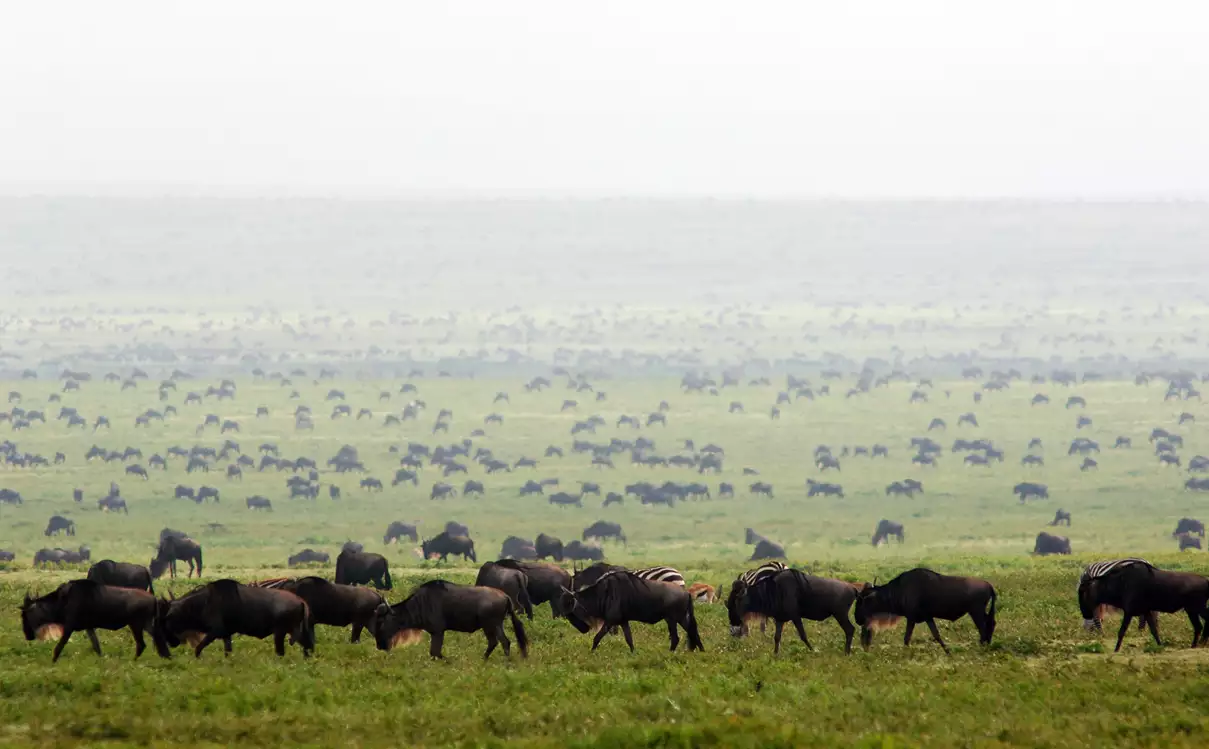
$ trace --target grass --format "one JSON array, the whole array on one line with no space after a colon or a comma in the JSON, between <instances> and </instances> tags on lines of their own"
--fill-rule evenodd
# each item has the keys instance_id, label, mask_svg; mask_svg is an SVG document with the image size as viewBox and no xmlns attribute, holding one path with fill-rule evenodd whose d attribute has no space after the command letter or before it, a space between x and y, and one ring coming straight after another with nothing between
<instances>
[{"instance_id":1,"label":"grass","mask_svg":"<svg viewBox=\"0 0 1209 749\"><path fill-rule=\"evenodd\" d=\"M1164 404L1161 390L1112 381L1078 386L1094 425L1083 432L1105 445L1098 472L1081 473L1066 453L1077 411L1062 409L1065 388L1019 384L972 404L973 383L938 382L929 405L907 406L908 385L900 383L848 401L840 395L783 407L780 422L767 419L777 388L742 387L714 396L680 394L674 380L601 380L609 399L560 415L564 389L526 395L517 381L418 379L428 409L420 424L382 427L384 412L400 410L399 381L348 380L316 383L295 377L300 400L276 384L239 379L237 400L185 407L183 394L206 383L188 382L169 400L181 410L175 420L134 430L134 415L161 404L147 384L132 392L98 381L62 398L90 418L108 414L114 429L94 434L51 421L14 435L22 450L69 456L63 467L0 473L0 485L21 491L25 505L0 507L0 546L19 555L0 576L0 745L189 745L602 746L980 746L1189 745L1203 743L1209 657L1186 648L1192 631L1183 617L1161 617L1167 648L1155 649L1134 629L1117 656L1109 639L1083 633L1072 593L1081 564L1109 555L1142 554L1165 566L1204 571L1202 556L1175 554L1170 532L1181 515L1203 516L1204 497L1182 491L1184 472L1159 468L1145 441L1152 426L1172 427L1185 404ZM834 624L808 624L814 654L788 636L781 658L771 657L771 638L730 639L722 606L698 607L706 654L667 654L665 629L637 626L635 656L614 638L592 655L589 640L541 610L532 626L532 658L481 662L481 635L447 637L448 662L429 662L426 644L385 654L321 627L317 657L306 663L295 649L278 661L267 642L237 640L231 660L212 648L198 663L190 656L134 662L127 634L101 634L106 656L96 659L84 638L74 639L60 664L50 665L50 643L25 643L15 609L26 589L45 591L83 571L34 571L27 564L40 546L90 544L94 557L146 562L164 525L188 531L206 547L206 578L277 576L288 555L305 546L334 552L349 537L389 556L398 596L427 578L472 582L475 565L422 562L406 547L383 548L379 536L392 519L414 520L430 536L449 518L469 524L481 561L493 557L505 537L549 532L568 540L600 517L622 523L630 543L607 547L610 560L625 564L674 563L692 581L727 583L747 566L746 525L784 543L796 566L853 580L886 578L915 565L988 578L999 590L999 627L993 647L981 649L968 619L940 628L955 653L947 658L922 630L907 650L898 631L880 634L871 652L843 656L841 632ZM621 508L560 509L516 493L527 478L555 476L570 490L576 481L598 481L607 492L639 479L695 481L695 471L635 469L619 454L616 472L591 469L585 456L540 459L547 444L568 446L571 423L595 412L610 423L591 439L652 437L660 455L674 454L685 437L726 448L724 480L746 486L745 465L777 488L774 501L746 496L647 509L631 499ZM245 453L269 440L286 455L327 459L344 443L356 446L370 473L388 483L382 494L360 492L356 476L322 475L343 488L344 500L288 501L282 474L248 472L242 482L187 474L178 460L146 482L125 478L119 465L83 462L88 446L141 447L147 457L174 444L221 443L214 427L198 438L193 429L208 412L240 420ZM539 457L538 471L486 477L476 465L469 475L488 485L483 499L427 500L434 470L426 468L419 488L388 486L397 458L388 448L412 440L433 444L467 437L494 410L506 418L476 441L503 459ZM1003 465L967 469L949 452L935 471L911 468L907 444L936 415L951 424L942 444L958 436L991 438L1009 453ZM842 458L845 499L805 498L804 479L821 477L808 460L814 445L871 445L890 445L890 459ZM1032 540L1060 505L1074 515L1072 558L1031 558ZM634 432L611 427L619 413L646 414L662 399L670 400L669 426ZM329 387L344 389L353 408L373 408L373 420L327 419ZM907 543L872 549L868 537L882 516L905 523ZM218 486L224 500L202 506L170 498L175 484ZM1020 505L1009 489L1025 479L1049 483L1052 501ZM95 509L110 480L120 482L131 515L107 515ZM24 408L44 408L55 383L1 383L24 394ZM76 519L79 536L49 541L40 531L56 511ZM919 476L928 490L913 500L884 497L887 482ZM1045 442L1046 467L1024 470L1018 460L1034 435ZM295 434L290 414L298 401L315 408L316 431ZM433 438L426 431L441 406L455 412L450 437ZM1209 452L1202 426L1184 426L1185 456ZM248 512L242 499L256 493L273 499L273 514ZM956 417L975 411L982 427L955 429ZM1117 434L1133 437L1133 450L1107 450ZM1029 407L1036 391L1049 392L1053 406ZM512 404L490 402L499 389L511 392ZM731 400L743 401L748 414L727 414ZM156 590L186 591L190 583L180 580ZM85 489L85 504L70 501L73 487ZM257 405L270 407L270 419L255 419ZM381 389L396 393L390 404L377 401Z\"/></svg>"}]
</instances>

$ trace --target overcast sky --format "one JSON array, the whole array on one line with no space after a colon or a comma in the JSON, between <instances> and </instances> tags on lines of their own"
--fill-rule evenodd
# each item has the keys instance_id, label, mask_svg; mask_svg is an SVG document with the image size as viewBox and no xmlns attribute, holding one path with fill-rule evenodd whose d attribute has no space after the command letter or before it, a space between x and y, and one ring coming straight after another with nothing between
<instances>
[{"instance_id":1,"label":"overcast sky","mask_svg":"<svg viewBox=\"0 0 1209 749\"><path fill-rule=\"evenodd\" d=\"M11 2L0 13L0 187L10 192L123 190L364 195L423 192L704 194L724 196L895 197L1209 197L1209 5L1202 2L933 2L918 0L835 2L529 2L518 0L333 3L304 1Z\"/></svg>"}]
</instances>

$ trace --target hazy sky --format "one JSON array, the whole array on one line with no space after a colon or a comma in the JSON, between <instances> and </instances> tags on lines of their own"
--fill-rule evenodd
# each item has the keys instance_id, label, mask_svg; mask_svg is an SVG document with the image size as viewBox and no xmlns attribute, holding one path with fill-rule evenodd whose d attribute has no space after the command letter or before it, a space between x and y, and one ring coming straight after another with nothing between
<instances>
[{"instance_id":1,"label":"hazy sky","mask_svg":"<svg viewBox=\"0 0 1209 749\"><path fill-rule=\"evenodd\" d=\"M875 2L526 2L522 0L321 3L307 1L9 2L0 13L0 183L7 192L113 189L380 194L420 191L666 193L768 196L916 196L1209 197L1209 6L1202 2Z\"/></svg>"}]
</instances>

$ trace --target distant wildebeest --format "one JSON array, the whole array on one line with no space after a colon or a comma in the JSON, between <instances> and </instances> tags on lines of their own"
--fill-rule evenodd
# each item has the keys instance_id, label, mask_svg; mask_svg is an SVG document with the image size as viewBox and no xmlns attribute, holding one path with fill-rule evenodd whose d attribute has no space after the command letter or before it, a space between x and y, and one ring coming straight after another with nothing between
<instances>
[{"instance_id":1,"label":"distant wildebeest","mask_svg":"<svg viewBox=\"0 0 1209 749\"><path fill-rule=\"evenodd\" d=\"M140 465L136 464L125 467L125 474L130 475L137 476L145 480L149 478L147 471Z\"/></svg>"},{"instance_id":2,"label":"distant wildebeest","mask_svg":"<svg viewBox=\"0 0 1209 749\"><path fill-rule=\"evenodd\" d=\"M86 632L97 655L101 655L101 647L96 635L96 629L115 630L129 627L135 640L137 659L146 648L143 632L150 631L157 653L162 657L169 657L167 645L155 630L157 601L152 594L143 590L101 584L89 579L66 582L48 595L35 599L26 594L20 609L23 632L26 639L33 641L40 631L52 624L61 628L62 634L53 651L52 662L58 660L65 646L74 632L82 630Z\"/></svg>"},{"instance_id":3,"label":"distant wildebeest","mask_svg":"<svg viewBox=\"0 0 1209 749\"><path fill-rule=\"evenodd\" d=\"M775 621L774 644L774 655L779 653L784 623L792 622L800 638L807 648L814 650L807 638L802 619L821 621L833 617L845 633L845 652L850 653L855 628L851 622L848 613L857 594L857 586L843 581L806 575L796 570L784 570L760 576L750 585L741 577L733 583L727 601L728 616L732 635L738 636L743 633L745 620L753 615L763 618L771 618Z\"/></svg>"},{"instance_id":4,"label":"distant wildebeest","mask_svg":"<svg viewBox=\"0 0 1209 749\"><path fill-rule=\"evenodd\" d=\"M326 552L316 551L308 548L288 557L287 563L289 567L296 567L305 564L328 564L330 561L330 555Z\"/></svg>"},{"instance_id":5,"label":"distant wildebeest","mask_svg":"<svg viewBox=\"0 0 1209 749\"><path fill-rule=\"evenodd\" d=\"M482 483L476 480L467 480L464 485L462 492L463 496L470 497L468 496L475 495L481 496L484 492L484 487Z\"/></svg>"},{"instance_id":6,"label":"distant wildebeest","mask_svg":"<svg viewBox=\"0 0 1209 749\"><path fill-rule=\"evenodd\" d=\"M1053 520L1048 525L1052 526L1065 525L1068 527L1071 525L1071 517L1070 513L1060 508L1056 512Z\"/></svg>"},{"instance_id":7,"label":"distant wildebeest","mask_svg":"<svg viewBox=\"0 0 1209 749\"><path fill-rule=\"evenodd\" d=\"M807 479L807 491L808 497L813 497L818 495L829 496L836 496L841 498L845 497L842 485L823 482L817 482L811 479Z\"/></svg>"},{"instance_id":8,"label":"distant wildebeest","mask_svg":"<svg viewBox=\"0 0 1209 749\"><path fill-rule=\"evenodd\" d=\"M1090 457L1085 457L1080 466L1080 471L1087 472L1085 471L1097 469L1098 465L1097 461Z\"/></svg>"},{"instance_id":9,"label":"distant wildebeest","mask_svg":"<svg viewBox=\"0 0 1209 749\"><path fill-rule=\"evenodd\" d=\"M1182 534L1192 534L1205 537L1205 527L1203 522L1193 518L1183 517L1177 523L1176 529L1173 531L1172 536L1174 538Z\"/></svg>"},{"instance_id":10,"label":"distant wildebeest","mask_svg":"<svg viewBox=\"0 0 1209 749\"><path fill-rule=\"evenodd\" d=\"M1069 538L1050 534L1045 532L1040 532L1036 539L1033 554L1042 556L1047 555L1067 555L1071 554L1071 546Z\"/></svg>"},{"instance_id":11,"label":"distant wildebeest","mask_svg":"<svg viewBox=\"0 0 1209 749\"><path fill-rule=\"evenodd\" d=\"M533 618L532 604L528 595L528 582L527 575L522 571L511 565L504 565L493 562L486 562L480 568L475 582L476 586L493 588L504 592L512 601L515 610L524 612L531 621Z\"/></svg>"},{"instance_id":12,"label":"distant wildebeest","mask_svg":"<svg viewBox=\"0 0 1209 749\"><path fill-rule=\"evenodd\" d=\"M569 560L578 561L601 561L604 557L603 549L599 547L585 544L577 540L573 540L564 546L564 558Z\"/></svg>"},{"instance_id":13,"label":"distant wildebeest","mask_svg":"<svg viewBox=\"0 0 1209 749\"><path fill-rule=\"evenodd\" d=\"M905 539L903 525L885 519L881 519L876 528L871 540L872 545L876 547L891 537L895 538L902 544Z\"/></svg>"},{"instance_id":14,"label":"distant wildebeest","mask_svg":"<svg viewBox=\"0 0 1209 749\"><path fill-rule=\"evenodd\" d=\"M79 564L90 561L91 552L88 546L82 545L77 551L61 549L62 548L50 549L43 548L35 552L33 563L35 567L51 564Z\"/></svg>"},{"instance_id":15,"label":"distant wildebeest","mask_svg":"<svg viewBox=\"0 0 1209 749\"><path fill-rule=\"evenodd\" d=\"M199 579L202 573L202 547L196 542L186 536L180 535L166 535L162 532L156 555L148 565L153 578L157 579L163 575L165 571L170 571L172 579L176 577L176 561L187 561L189 565L189 571L187 577L192 577L195 571Z\"/></svg>"},{"instance_id":16,"label":"distant wildebeest","mask_svg":"<svg viewBox=\"0 0 1209 749\"><path fill-rule=\"evenodd\" d=\"M43 534L48 537L62 532L69 536L76 536L76 527L75 522L68 518L58 515L52 515Z\"/></svg>"},{"instance_id":17,"label":"distant wildebeest","mask_svg":"<svg viewBox=\"0 0 1209 749\"><path fill-rule=\"evenodd\" d=\"M147 591L154 594L153 586L150 571L144 566L105 559L93 564L88 571L87 578L98 584Z\"/></svg>"},{"instance_id":18,"label":"distant wildebeest","mask_svg":"<svg viewBox=\"0 0 1209 749\"><path fill-rule=\"evenodd\" d=\"M766 539L761 538L756 542L756 546L749 561L757 561L767 559L783 559L787 557L784 549L781 545Z\"/></svg>"},{"instance_id":19,"label":"distant wildebeest","mask_svg":"<svg viewBox=\"0 0 1209 749\"><path fill-rule=\"evenodd\" d=\"M760 495L770 499L774 497L773 488L771 484L764 482L754 482L749 487L749 492L754 495Z\"/></svg>"},{"instance_id":20,"label":"distant wildebeest","mask_svg":"<svg viewBox=\"0 0 1209 749\"><path fill-rule=\"evenodd\" d=\"M1188 549L1202 550L1202 546L1201 537L1190 534L1181 534L1177 536L1179 546L1178 547L1180 551L1184 551Z\"/></svg>"},{"instance_id":21,"label":"distant wildebeest","mask_svg":"<svg viewBox=\"0 0 1209 749\"><path fill-rule=\"evenodd\" d=\"M601 504L602 507L607 507L613 504L624 504L624 498L622 495L615 492L608 492Z\"/></svg>"},{"instance_id":22,"label":"distant wildebeest","mask_svg":"<svg viewBox=\"0 0 1209 749\"><path fill-rule=\"evenodd\" d=\"M448 521L444 527L444 532L451 536L461 536L470 537L471 535L468 526L454 521Z\"/></svg>"},{"instance_id":23,"label":"distant wildebeest","mask_svg":"<svg viewBox=\"0 0 1209 749\"><path fill-rule=\"evenodd\" d=\"M346 585L364 585L372 583L378 590L390 590L393 586L388 563L385 557L379 554L369 552L355 551L346 548L341 551L337 558L334 578L335 582Z\"/></svg>"},{"instance_id":24,"label":"distant wildebeest","mask_svg":"<svg viewBox=\"0 0 1209 749\"><path fill-rule=\"evenodd\" d=\"M200 503L209 498L212 498L217 504L220 500L220 492L215 488L207 486L203 486L198 489L196 496L196 501Z\"/></svg>"},{"instance_id":25,"label":"distant wildebeest","mask_svg":"<svg viewBox=\"0 0 1209 749\"><path fill-rule=\"evenodd\" d=\"M1161 570L1139 560L1118 560L1129 562L1124 564L1118 563L1105 573L1089 578L1085 573L1078 590L1078 600L1085 622L1095 622L1098 608L1108 605L1122 611L1123 619L1114 651L1119 651L1128 626L1134 617L1143 617L1150 630L1157 645L1162 645L1158 632L1156 612L1173 613L1182 610L1186 612L1193 627L1192 648L1205 643L1209 638L1209 585L1209 580L1198 574Z\"/></svg>"},{"instance_id":26,"label":"distant wildebeest","mask_svg":"<svg viewBox=\"0 0 1209 749\"><path fill-rule=\"evenodd\" d=\"M179 485L174 488L174 498L179 499L188 499L195 500L195 492L193 488Z\"/></svg>"},{"instance_id":27,"label":"distant wildebeest","mask_svg":"<svg viewBox=\"0 0 1209 749\"><path fill-rule=\"evenodd\" d=\"M556 537L542 533L536 537L534 545L537 559L553 558L557 561L563 561L563 543Z\"/></svg>"},{"instance_id":28,"label":"distant wildebeest","mask_svg":"<svg viewBox=\"0 0 1209 749\"><path fill-rule=\"evenodd\" d=\"M0 549L0 562L13 562L16 556L14 552Z\"/></svg>"},{"instance_id":29,"label":"distant wildebeest","mask_svg":"<svg viewBox=\"0 0 1209 749\"><path fill-rule=\"evenodd\" d=\"M556 505L564 507L572 506L579 507L583 506L582 502L583 494L574 495L564 492L558 492L549 496L548 503L552 505Z\"/></svg>"},{"instance_id":30,"label":"distant wildebeest","mask_svg":"<svg viewBox=\"0 0 1209 749\"><path fill-rule=\"evenodd\" d=\"M411 524L400 521L394 521L388 527L385 532L383 540L383 544L391 544L405 538L413 542L419 542L419 536L417 528L415 524Z\"/></svg>"},{"instance_id":31,"label":"distant wildebeest","mask_svg":"<svg viewBox=\"0 0 1209 749\"><path fill-rule=\"evenodd\" d=\"M196 658L215 640L223 640L226 655L232 653L232 635L241 634L261 639L273 635L276 655L284 657L286 639L301 646L305 657L309 657L315 646L311 612L308 605L297 595L280 590L244 585L228 578L200 586L179 599L159 602L156 620L157 631L171 647L177 647L190 632L203 635L194 648Z\"/></svg>"},{"instance_id":32,"label":"distant wildebeest","mask_svg":"<svg viewBox=\"0 0 1209 749\"><path fill-rule=\"evenodd\" d=\"M1032 482L1021 482L1013 487L1013 493L1018 495L1021 502L1025 501L1031 497L1035 497L1041 499L1049 499L1048 489L1046 485Z\"/></svg>"},{"instance_id":33,"label":"distant wildebeest","mask_svg":"<svg viewBox=\"0 0 1209 749\"><path fill-rule=\"evenodd\" d=\"M313 623L342 628L352 626L350 643L358 643L363 629L372 629L376 614L377 608L386 601L380 593L364 588L334 583L319 577L309 576L298 578L273 581L264 586L294 594L306 602Z\"/></svg>"},{"instance_id":34,"label":"distant wildebeest","mask_svg":"<svg viewBox=\"0 0 1209 749\"><path fill-rule=\"evenodd\" d=\"M1024 455L1021 460L1021 465L1028 466L1033 465L1040 466L1044 466L1044 460L1042 456L1034 455Z\"/></svg>"},{"instance_id":35,"label":"distant wildebeest","mask_svg":"<svg viewBox=\"0 0 1209 749\"><path fill-rule=\"evenodd\" d=\"M257 495L246 498L246 505L249 510L263 510L272 511L272 506L271 502L268 498Z\"/></svg>"},{"instance_id":36,"label":"distant wildebeest","mask_svg":"<svg viewBox=\"0 0 1209 749\"><path fill-rule=\"evenodd\" d=\"M584 634L591 630L591 622L599 622L601 626L595 636L592 648L594 652L611 628L620 627L630 650L635 651L629 623L633 621L651 624L667 622L671 650L675 651L680 641L677 627L683 628L687 634L690 650L705 650L697 628L692 598L685 588L668 583L646 580L627 570L616 569L605 573L596 581L572 591L565 590L562 597L562 607L569 621Z\"/></svg>"},{"instance_id":37,"label":"distant wildebeest","mask_svg":"<svg viewBox=\"0 0 1209 749\"><path fill-rule=\"evenodd\" d=\"M1132 442L1129 437L1122 436L1118 436L1115 441L1113 447L1116 448L1132 448Z\"/></svg>"},{"instance_id":38,"label":"distant wildebeest","mask_svg":"<svg viewBox=\"0 0 1209 749\"><path fill-rule=\"evenodd\" d=\"M508 536L504 541L501 547L500 558L507 559L534 560L538 558L536 549L533 542L517 536Z\"/></svg>"},{"instance_id":39,"label":"distant wildebeest","mask_svg":"<svg viewBox=\"0 0 1209 749\"><path fill-rule=\"evenodd\" d=\"M456 488L449 484L445 483L435 483L432 488L430 496L432 500L444 499L457 496L457 492Z\"/></svg>"},{"instance_id":40,"label":"distant wildebeest","mask_svg":"<svg viewBox=\"0 0 1209 749\"><path fill-rule=\"evenodd\" d=\"M433 538L422 542L422 551L425 559L429 559L436 555L444 562L450 554L463 556L464 560L471 561L477 561L473 540L466 536L455 536L443 531Z\"/></svg>"},{"instance_id":41,"label":"distant wildebeest","mask_svg":"<svg viewBox=\"0 0 1209 749\"><path fill-rule=\"evenodd\" d=\"M948 648L941 638L935 622L937 618L954 621L968 614L975 623L982 645L990 644L995 627L996 592L989 582L975 578L943 575L925 568L916 568L901 574L889 582L880 586L868 584L856 596L855 621L862 627L861 644L866 650L872 643L873 629L871 625L877 617L904 617L907 621L903 644L908 646L916 623L926 623L935 641L948 653Z\"/></svg>"},{"instance_id":42,"label":"distant wildebeest","mask_svg":"<svg viewBox=\"0 0 1209 749\"><path fill-rule=\"evenodd\" d=\"M445 631L468 632L483 631L489 644L483 658L487 659L497 646L502 644L506 655L510 655L511 644L504 631L504 618L510 619L522 656L527 656L528 641L514 604L507 594L493 588L457 585L443 580L434 580L422 584L405 600L392 606L382 605L377 608L376 642L379 649L388 650L398 641L414 641L409 632L427 631L430 636L430 657L443 658L443 646Z\"/></svg>"},{"instance_id":43,"label":"distant wildebeest","mask_svg":"<svg viewBox=\"0 0 1209 749\"><path fill-rule=\"evenodd\" d=\"M602 540L611 538L621 541L624 545L626 542L626 537L619 524L601 520L596 522L583 530L582 537L583 542L592 539Z\"/></svg>"}]
</instances>

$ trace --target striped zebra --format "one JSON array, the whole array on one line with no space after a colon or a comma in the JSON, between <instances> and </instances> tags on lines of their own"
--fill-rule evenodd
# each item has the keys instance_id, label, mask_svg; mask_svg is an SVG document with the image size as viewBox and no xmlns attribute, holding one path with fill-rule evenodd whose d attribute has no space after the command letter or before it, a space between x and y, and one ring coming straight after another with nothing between
<instances>
[{"instance_id":1,"label":"striped zebra","mask_svg":"<svg viewBox=\"0 0 1209 749\"><path fill-rule=\"evenodd\" d=\"M1092 563L1085 568L1080 576L1077 588L1077 595L1081 594L1087 584L1125 566L1136 564L1142 564L1153 567L1148 561L1140 558L1123 558ZM1112 607L1101 606L1095 611L1093 619L1084 619L1084 628L1088 630L1102 631L1102 615ZM1143 616L1139 623L1139 628L1145 628L1147 620Z\"/></svg>"},{"instance_id":2,"label":"striped zebra","mask_svg":"<svg viewBox=\"0 0 1209 749\"><path fill-rule=\"evenodd\" d=\"M656 566L634 570L631 572L641 579L676 585L683 588L687 586L683 574L674 568L667 566Z\"/></svg>"},{"instance_id":3,"label":"striped zebra","mask_svg":"<svg viewBox=\"0 0 1209 749\"><path fill-rule=\"evenodd\" d=\"M657 566L631 570L621 566L602 563L597 563L576 573L573 579L573 587L577 590L585 586L596 582L602 577L611 573L623 571L628 572L644 580L661 582L686 588L686 583L683 575L677 569L667 566Z\"/></svg>"}]
</instances>

